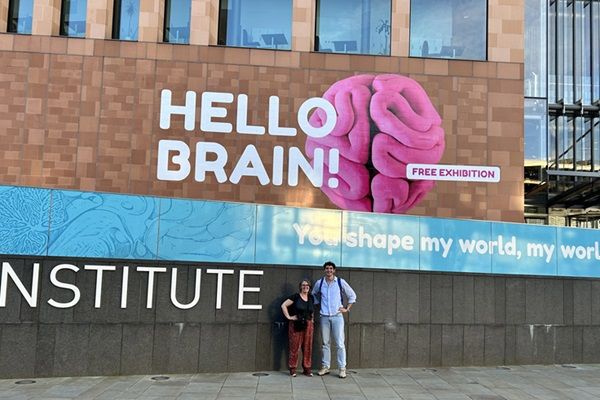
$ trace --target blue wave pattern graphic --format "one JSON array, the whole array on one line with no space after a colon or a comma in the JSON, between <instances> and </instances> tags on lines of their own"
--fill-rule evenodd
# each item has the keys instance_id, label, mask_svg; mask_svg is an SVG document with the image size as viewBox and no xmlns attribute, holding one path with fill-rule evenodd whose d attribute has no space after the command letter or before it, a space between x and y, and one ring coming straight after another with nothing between
<instances>
[{"instance_id":1,"label":"blue wave pattern graphic","mask_svg":"<svg viewBox=\"0 0 600 400\"><path fill-rule=\"evenodd\" d=\"M0 254L29 255L43 255L69 257L150 260L167 260L253 263L254 259L256 207L252 205L231 203L156 198L152 197L7 186L0 186Z\"/></svg>"},{"instance_id":2,"label":"blue wave pattern graphic","mask_svg":"<svg viewBox=\"0 0 600 400\"><path fill-rule=\"evenodd\" d=\"M255 237L254 233L256 210L254 205L246 204L170 199L161 199L160 230L158 247L159 258L165 260L233 262L253 263L255 257L254 253Z\"/></svg>"},{"instance_id":3,"label":"blue wave pattern graphic","mask_svg":"<svg viewBox=\"0 0 600 400\"><path fill-rule=\"evenodd\" d=\"M149 197L52 190L52 198L51 225L48 255L53 256L88 257L135 259L157 259L156 246L151 246L156 240L158 230L159 200Z\"/></svg>"},{"instance_id":4,"label":"blue wave pattern graphic","mask_svg":"<svg viewBox=\"0 0 600 400\"><path fill-rule=\"evenodd\" d=\"M51 195L51 191L46 189L4 186L0 186L0 253L23 255L45 255L48 242L49 219Z\"/></svg>"}]
</instances>

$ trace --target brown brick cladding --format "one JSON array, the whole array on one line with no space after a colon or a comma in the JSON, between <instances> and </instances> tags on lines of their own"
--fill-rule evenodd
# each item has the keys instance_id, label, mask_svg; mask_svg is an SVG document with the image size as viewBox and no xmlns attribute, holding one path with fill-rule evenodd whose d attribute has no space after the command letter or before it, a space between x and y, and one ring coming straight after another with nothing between
<instances>
[{"instance_id":1,"label":"brown brick cladding","mask_svg":"<svg viewBox=\"0 0 600 400\"><path fill-rule=\"evenodd\" d=\"M183 130L183 117L174 117L171 129L165 132L158 127L160 92L164 87L173 90L173 104L183 104L185 91L220 91L249 94L249 123L266 125L269 95L278 95L281 101L281 124L296 126L296 110L305 99L320 95L335 81L359 73L400 73L411 77L423 85L443 119L447 145L442 163L500 166L503 180L498 184L440 182L410 214L432 216L521 222L523 218L523 66L519 63L482 62L331 54L163 44L0 34L0 184L248 202L314 207L335 208L324 195L305 180L297 187L260 186L254 178L243 178L239 185L217 183L211 175L205 183L195 182L192 174L183 182L158 181L156 177L157 149L159 139L180 139L190 146L193 158L195 143L201 140L218 142L229 150L229 171L247 144L256 143L269 171L274 145L303 147L305 136L301 131L295 138L207 133L200 132L198 111L194 133ZM228 121L235 123L235 107L228 105Z\"/></svg>"}]
</instances>

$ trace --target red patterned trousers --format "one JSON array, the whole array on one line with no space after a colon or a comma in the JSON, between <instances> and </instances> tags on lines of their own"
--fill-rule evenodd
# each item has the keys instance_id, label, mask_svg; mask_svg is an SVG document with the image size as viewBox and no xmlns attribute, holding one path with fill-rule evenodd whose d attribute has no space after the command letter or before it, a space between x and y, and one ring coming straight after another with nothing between
<instances>
[{"instance_id":1,"label":"red patterned trousers","mask_svg":"<svg viewBox=\"0 0 600 400\"><path fill-rule=\"evenodd\" d=\"M300 348L302 348L303 357L302 364L304 371L310 371L312 366L312 350L314 326L314 321L307 321L307 326L305 330L301 331L297 331L294 327L294 321L289 321L288 335L289 337L289 360L288 364L289 368L295 371L298 363L298 356Z\"/></svg>"}]
</instances>

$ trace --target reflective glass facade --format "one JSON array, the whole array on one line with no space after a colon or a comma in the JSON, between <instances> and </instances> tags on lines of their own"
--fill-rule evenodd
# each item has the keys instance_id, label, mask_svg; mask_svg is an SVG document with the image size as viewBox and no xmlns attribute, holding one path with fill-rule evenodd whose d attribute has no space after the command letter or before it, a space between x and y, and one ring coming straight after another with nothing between
<instances>
[{"instance_id":1,"label":"reflective glass facade","mask_svg":"<svg viewBox=\"0 0 600 400\"><path fill-rule=\"evenodd\" d=\"M416 57L447 58L478 60L485 60L487 56L487 0L412 0L411 4L410 31L410 55Z\"/></svg>"},{"instance_id":2,"label":"reflective glass facade","mask_svg":"<svg viewBox=\"0 0 600 400\"><path fill-rule=\"evenodd\" d=\"M547 28L547 0L527 0L525 4L525 45L527 49L525 53L525 97L546 98L547 88L547 38L546 34Z\"/></svg>"},{"instance_id":3,"label":"reflective glass facade","mask_svg":"<svg viewBox=\"0 0 600 400\"><path fill-rule=\"evenodd\" d=\"M113 39L130 40L134 41L138 39L139 15L139 4L140 0L116 0L114 5L113 34Z\"/></svg>"},{"instance_id":4,"label":"reflective glass facade","mask_svg":"<svg viewBox=\"0 0 600 400\"><path fill-rule=\"evenodd\" d=\"M557 138L555 143L548 143L557 149L551 152L552 157L549 161L549 168L579 171L597 171L598 148L595 143L598 139L594 132L598 122L599 113L598 100L598 82L600 75L598 68L598 53L600 48L599 35L600 27L598 16L600 9L600 1L592 1L554 0L549 2L549 56L548 60L550 85L548 94L549 112L552 120L556 120L556 124L550 124L550 128L557 131L550 136Z\"/></svg>"},{"instance_id":5,"label":"reflective glass facade","mask_svg":"<svg viewBox=\"0 0 600 400\"><path fill-rule=\"evenodd\" d=\"M600 5L597 0L593 1L552 0L549 4L548 13L548 29L549 51L548 55L549 91L548 96L550 101L556 103L574 104L579 103L590 104L599 99L598 84L600 74L599 65L600 60L598 52L600 27L599 20ZM528 45L526 53L535 51L533 47Z\"/></svg>"},{"instance_id":6,"label":"reflective glass facade","mask_svg":"<svg viewBox=\"0 0 600 400\"><path fill-rule=\"evenodd\" d=\"M189 44L190 27L191 0L167 0L165 3L165 14L164 37L164 41L170 43Z\"/></svg>"},{"instance_id":7,"label":"reflective glass facade","mask_svg":"<svg viewBox=\"0 0 600 400\"><path fill-rule=\"evenodd\" d=\"M391 0L319 0L317 4L317 14L316 27L315 50L322 52L386 55L390 55L391 11Z\"/></svg>"},{"instance_id":8,"label":"reflective glass facade","mask_svg":"<svg viewBox=\"0 0 600 400\"><path fill-rule=\"evenodd\" d=\"M525 45L527 49L525 53L524 84L525 101L524 108L524 174L526 191L536 189L544 180L544 170L547 166L548 154L548 141L547 72L547 0L527 0L525 4Z\"/></svg>"},{"instance_id":9,"label":"reflective glass facade","mask_svg":"<svg viewBox=\"0 0 600 400\"><path fill-rule=\"evenodd\" d=\"M287 50L291 50L292 8L292 0L221 0L220 4L218 45Z\"/></svg>"},{"instance_id":10,"label":"reflective glass facade","mask_svg":"<svg viewBox=\"0 0 600 400\"><path fill-rule=\"evenodd\" d=\"M74 37L84 37L86 30L86 22L87 0L63 0L62 4L61 13L60 35Z\"/></svg>"},{"instance_id":11,"label":"reflective glass facade","mask_svg":"<svg viewBox=\"0 0 600 400\"><path fill-rule=\"evenodd\" d=\"M25 34L31 34L32 28L33 0L11 0L9 3L9 10L7 30L9 32Z\"/></svg>"},{"instance_id":12,"label":"reflective glass facade","mask_svg":"<svg viewBox=\"0 0 600 400\"><path fill-rule=\"evenodd\" d=\"M528 167L543 155L539 150L547 141L547 169L538 187L526 192L526 204L537 197L530 195L544 188L546 198L537 202L547 208L587 208L599 205L585 200L594 198L594 180L600 178L600 88L600 0L526 0L525 69L525 139L526 179L528 174ZM542 123L536 124L531 122L545 117L540 107L546 103L547 127ZM547 75L547 86L543 81ZM576 193L570 198L568 193Z\"/></svg>"}]
</instances>

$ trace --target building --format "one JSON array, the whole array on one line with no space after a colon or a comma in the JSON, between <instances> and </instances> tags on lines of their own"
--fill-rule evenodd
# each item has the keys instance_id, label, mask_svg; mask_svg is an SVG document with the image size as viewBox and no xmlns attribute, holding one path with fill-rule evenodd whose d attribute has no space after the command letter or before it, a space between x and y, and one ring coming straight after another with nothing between
<instances>
[{"instance_id":1,"label":"building","mask_svg":"<svg viewBox=\"0 0 600 400\"><path fill-rule=\"evenodd\" d=\"M349 367L416 366L597 362L599 325L592 313L599 304L594 292L600 238L597 231L517 224L532 216L525 213L523 172L530 142L524 142L524 93L528 120L542 83L529 78L525 47L526 6L505 0L418 1L374 0L264 0L2 1L0 8L0 78L0 376L8 377L285 369L285 325L278 306L304 276L319 278L323 261L331 259L343 267L340 272L356 289L359 300L348 321Z\"/></svg>"},{"instance_id":2,"label":"building","mask_svg":"<svg viewBox=\"0 0 600 400\"><path fill-rule=\"evenodd\" d=\"M526 215L529 221L575 226L598 227L598 182L600 130L598 123L598 105L600 72L598 68L599 14L600 7L597 1L531 1L526 3L526 9L525 116L525 193Z\"/></svg>"}]
</instances>

